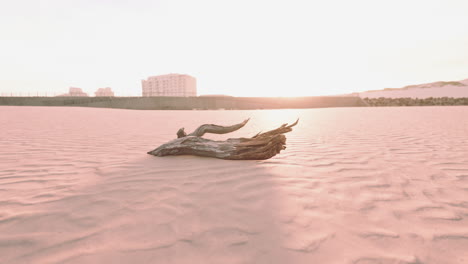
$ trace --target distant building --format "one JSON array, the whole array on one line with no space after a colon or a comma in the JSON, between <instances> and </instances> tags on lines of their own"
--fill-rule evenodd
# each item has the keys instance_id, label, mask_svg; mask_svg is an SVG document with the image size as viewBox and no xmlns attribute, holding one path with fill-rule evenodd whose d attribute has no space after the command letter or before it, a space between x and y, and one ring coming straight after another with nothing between
<instances>
[{"instance_id":1,"label":"distant building","mask_svg":"<svg viewBox=\"0 0 468 264\"><path fill-rule=\"evenodd\" d=\"M74 87L70 87L69 89L69 93L63 94L57 96L63 96L80 97L88 97L88 94L84 93L81 88Z\"/></svg>"},{"instance_id":2,"label":"distant building","mask_svg":"<svg viewBox=\"0 0 468 264\"><path fill-rule=\"evenodd\" d=\"M192 76L181 74L166 74L168 75L152 76L146 80L142 80L142 93L143 97L158 96L173 96L182 97L195 96L197 95L196 86L196 79Z\"/></svg>"},{"instance_id":3,"label":"distant building","mask_svg":"<svg viewBox=\"0 0 468 264\"><path fill-rule=\"evenodd\" d=\"M81 88L71 87L69 89L69 96L83 97L87 97L89 95L84 92L83 92Z\"/></svg>"},{"instance_id":4,"label":"distant building","mask_svg":"<svg viewBox=\"0 0 468 264\"><path fill-rule=\"evenodd\" d=\"M95 96L98 97L113 97L114 95L114 93L110 87L105 87L107 88L100 88L95 92Z\"/></svg>"}]
</instances>

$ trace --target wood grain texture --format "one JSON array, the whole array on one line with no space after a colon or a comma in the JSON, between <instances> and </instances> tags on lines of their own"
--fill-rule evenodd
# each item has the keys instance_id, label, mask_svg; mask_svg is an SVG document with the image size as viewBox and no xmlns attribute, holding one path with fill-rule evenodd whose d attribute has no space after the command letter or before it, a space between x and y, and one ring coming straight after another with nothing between
<instances>
[{"instance_id":1,"label":"wood grain texture","mask_svg":"<svg viewBox=\"0 0 468 264\"><path fill-rule=\"evenodd\" d=\"M273 130L258 134L250 138L231 138L224 141L216 141L200 137L206 133L223 134L238 130L246 124L249 118L241 123L231 126L226 127L210 124L202 125L189 135L178 138L160 146L153 150L147 153L156 156L183 155L192 155L209 157L234 160L261 160L268 159L278 154L282 150L286 148L286 138L284 134L291 131L293 126L297 125L299 120L290 125L284 124L278 128Z\"/></svg>"}]
</instances>

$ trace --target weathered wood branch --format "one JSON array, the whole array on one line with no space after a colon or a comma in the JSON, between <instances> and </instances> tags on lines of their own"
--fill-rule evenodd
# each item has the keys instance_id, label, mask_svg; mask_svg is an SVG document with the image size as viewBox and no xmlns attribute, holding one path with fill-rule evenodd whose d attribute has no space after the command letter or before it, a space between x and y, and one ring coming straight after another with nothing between
<instances>
[{"instance_id":1,"label":"weathered wood branch","mask_svg":"<svg viewBox=\"0 0 468 264\"><path fill-rule=\"evenodd\" d=\"M251 138L231 138L224 141L218 141L202 138L200 137L206 133L212 133L223 134L238 130L246 124L249 120L248 118L241 123L227 127L210 124L202 125L189 135L179 136L181 130L177 133L179 138L162 145L147 153L156 156L181 155L193 155L211 157L223 159L238 160L261 160L268 159L278 154L282 150L286 148L286 137L282 134L292 131L292 128L297 124L299 120L290 125L284 124L278 128L264 133L260 133Z\"/></svg>"},{"instance_id":2,"label":"weathered wood branch","mask_svg":"<svg viewBox=\"0 0 468 264\"><path fill-rule=\"evenodd\" d=\"M177 133L178 138L189 136L191 136L202 137L205 133L224 134L232 132L237 130L243 127L248 122L250 118L249 118L240 123L230 126L222 126L211 124L206 124L199 126L196 130L191 133L187 135L185 133L184 128L179 129Z\"/></svg>"}]
</instances>

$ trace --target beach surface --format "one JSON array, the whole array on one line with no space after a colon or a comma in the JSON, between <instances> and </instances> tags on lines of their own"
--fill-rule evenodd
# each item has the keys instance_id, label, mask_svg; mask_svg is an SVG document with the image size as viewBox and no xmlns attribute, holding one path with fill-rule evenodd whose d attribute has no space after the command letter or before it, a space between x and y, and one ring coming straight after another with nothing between
<instances>
[{"instance_id":1,"label":"beach surface","mask_svg":"<svg viewBox=\"0 0 468 264\"><path fill-rule=\"evenodd\" d=\"M418 107L340 108L295 110L213 111L151 111L64 107L34 107L0 106L0 263L264 263L441 264L468 263L468 107ZM293 131L287 134L287 149L271 159L263 161L230 161L192 156L154 157L145 153L176 137L177 130L182 127L188 132L205 123L229 125L238 123L247 118L251 118L246 127L227 135L204 135L212 139L222 140L232 137L246 137L301 119Z\"/></svg>"}]
</instances>

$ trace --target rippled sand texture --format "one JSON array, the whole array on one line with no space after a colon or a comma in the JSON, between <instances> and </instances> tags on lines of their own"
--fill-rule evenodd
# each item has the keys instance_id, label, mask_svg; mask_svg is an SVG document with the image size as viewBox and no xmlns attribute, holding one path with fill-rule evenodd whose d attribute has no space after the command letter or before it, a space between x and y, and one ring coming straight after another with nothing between
<instances>
[{"instance_id":1,"label":"rippled sand texture","mask_svg":"<svg viewBox=\"0 0 468 264\"><path fill-rule=\"evenodd\" d=\"M409 263L468 263L468 107L356 108L260 111L144 111L80 108L0 107L0 263L338 263L372 264ZM230 137L250 136L274 128L284 122L293 122L297 117L301 118L299 125L288 136L288 149L268 161L229 161L187 156L162 158L151 156L145 152L175 137L175 132L183 125L188 132L203 123L235 124L250 116L250 123ZM220 140L229 136L208 136Z\"/></svg>"}]
</instances>

